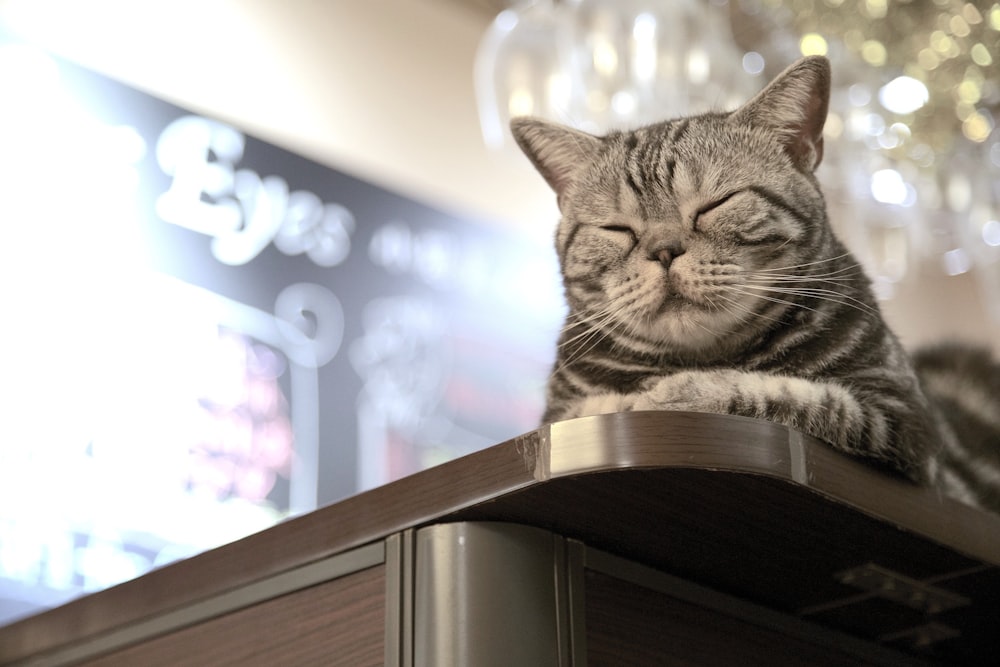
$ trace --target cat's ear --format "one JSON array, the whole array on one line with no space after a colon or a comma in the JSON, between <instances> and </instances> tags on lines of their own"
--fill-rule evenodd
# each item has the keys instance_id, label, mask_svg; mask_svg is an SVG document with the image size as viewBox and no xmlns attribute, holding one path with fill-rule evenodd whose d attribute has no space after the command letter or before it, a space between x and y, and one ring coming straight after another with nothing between
<instances>
[{"instance_id":1,"label":"cat's ear","mask_svg":"<svg viewBox=\"0 0 1000 667\"><path fill-rule=\"evenodd\" d=\"M518 117L511 120L511 131L518 145L556 193L560 200L576 176L581 166L589 162L598 153L602 142L598 137L548 121L527 117Z\"/></svg>"},{"instance_id":2,"label":"cat's ear","mask_svg":"<svg viewBox=\"0 0 1000 667\"><path fill-rule=\"evenodd\" d=\"M823 155L823 129L827 116L830 92L830 64L826 57L812 56L800 60L789 67L736 113L734 117L754 125L767 127L778 134L782 139L786 151L799 168L812 172L819 165Z\"/></svg>"}]
</instances>

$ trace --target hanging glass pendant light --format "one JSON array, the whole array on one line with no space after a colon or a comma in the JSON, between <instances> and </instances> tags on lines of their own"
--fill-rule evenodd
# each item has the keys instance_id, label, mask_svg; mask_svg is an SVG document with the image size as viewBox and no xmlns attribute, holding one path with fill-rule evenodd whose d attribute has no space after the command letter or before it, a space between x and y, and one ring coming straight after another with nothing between
<instances>
[{"instance_id":1,"label":"hanging glass pendant light","mask_svg":"<svg viewBox=\"0 0 1000 667\"><path fill-rule=\"evenodd\" d=\"M527 115L558 118L568 112L568 75L559 51L556 37L558 16L556 4L551 0L531 0L519 3L503 11L496 17L479 44L475 62L475 89L484 140L489 147L498 149L511 142L507 127L512 117Z\"/></svg>"},{"instance_id":2,"label":"hanging glass pendant light","mask_svg":"<svg viewBox=\"0 0 1000 667\"><path fill-rule=\"evenodd\" d=\"M519 115L541 116L593 132L652 122L685 113L724 106L747 98L759 85L741 66L742 53L733 42L725 12L721 7L698 0L673 0L667 3L644 0L537 0L516 4L498 15L480 42L475 65L475 83L484 138L489 147L500 148L510 141L506 129L510 118Z\"/></svg>"}]
</instances>

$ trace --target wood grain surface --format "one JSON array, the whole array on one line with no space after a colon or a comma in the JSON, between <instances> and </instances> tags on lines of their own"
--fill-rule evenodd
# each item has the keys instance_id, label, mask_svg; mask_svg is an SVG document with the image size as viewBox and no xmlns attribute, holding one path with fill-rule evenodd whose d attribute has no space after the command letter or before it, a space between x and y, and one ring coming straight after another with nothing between
<instances>
[{"instance_id":1,"label":"wood grain surface","mask_svg":"<svg viewBox=\"0 0 1000 667\"><path fill-rule=\"evenodd\" d=\"M150 667L201 667L208 665L223 667L272 667L276 665L323 665L349 667L365 667L382 665L384 656L385 573L383 567L374 567L249 607L241 610L84 663L85 667L116 667L127 665Z\"/></svg>"},{"instance_id":2,"label":"wood grain surface","mask_svg":"<svg viewBox=\"0 0 1000 667\"><path fill-rule=\"evenodd\" d=\"M637 585L594 572L587 572L586 592L587 667L620 667L626 655L628 665L635 667L730 667L734 665L769 667L859 667L859 658L854 654L842 653L828 645L819 645L737 618Z\"/></svg>"}]
</instances>

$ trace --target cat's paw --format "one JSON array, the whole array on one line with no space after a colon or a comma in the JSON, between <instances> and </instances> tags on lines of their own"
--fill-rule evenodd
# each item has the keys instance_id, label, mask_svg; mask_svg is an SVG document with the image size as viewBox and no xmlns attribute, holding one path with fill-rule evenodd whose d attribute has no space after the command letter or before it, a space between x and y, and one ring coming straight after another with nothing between
<instances>
[{"instance_id":1,"label":"cat's paw","mask_svg":"<svg viewBox=\"0 0 1000 667\"><path fill-rule=\"evenodd\" d=\"M736 389L727 380L725 372L695 371L686 371L649 380L641 391L625 394L610 392L582 397L568 416L589 416L639 410L662 410L723 413L729 412Z\"/></svg>"},{"instance_id":2,"label":"cat's paw","mask_svg":"<svg viewBox=\"0 0 1000 667\"><path fill-rule=\"evenodd\" d=\"M626 395L618 393L603 393L585 397L579 402L574 411L575 416L589 416L619 412L631 410L635 399L635 395Z\"/></svg>"},{"instance_id":3,"label":"cat's paw","mask_svg":"<svg viewBox=\"0 0 1000 667\"><path fill-rule=\"evenodd\" d=\"M629 410L663 410L722 413L728 412L733 394L729 387L722 383L710 373L691 371L658 378L650 383L644 391L633 396Z\"/></svg>"}]
</instances>

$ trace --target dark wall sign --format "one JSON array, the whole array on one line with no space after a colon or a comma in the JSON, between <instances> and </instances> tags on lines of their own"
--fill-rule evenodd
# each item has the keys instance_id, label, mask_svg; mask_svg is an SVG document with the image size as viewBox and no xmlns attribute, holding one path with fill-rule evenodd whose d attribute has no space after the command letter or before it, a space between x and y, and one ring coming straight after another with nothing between
<instances>
[{"instance_id":1,"label":"dark wall sign","mask_svg":"<svg viewBox=\"0 0 1000 667\"><path fill-rule=\"evenodd\" d=\"M0 216L13 252L0 267L12 308L26 314L32 329L5 337L4 353L19 356L8 376L21 383L15 418L0 452L0 596L0 620L134 576L148 568L266 527L275 521L535 428L562 307L551 248L429 207L248 136L236 128L197 115L32 49L0 40L5 146L0 164L7 178Z\"/></svg>"}]
</instances>

